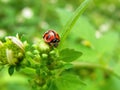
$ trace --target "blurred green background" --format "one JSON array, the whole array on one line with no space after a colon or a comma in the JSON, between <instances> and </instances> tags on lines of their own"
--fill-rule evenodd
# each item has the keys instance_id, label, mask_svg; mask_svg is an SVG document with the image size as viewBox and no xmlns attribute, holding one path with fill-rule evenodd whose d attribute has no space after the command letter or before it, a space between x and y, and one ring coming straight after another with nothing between
<instances>
[{"instance_id":1,"label":"blurred green background","mask_svg":"<svg viewBox=\"0 0 120 90\"><path fill-rule=\"evenodd\" d=\"M93 64L99 64L103 66L110 66L119 76L120 72L120 0L91 0L87 9L84 13L79 19L75 25L72 31L65 42L63 48L67 47L75 49L82 52L84 54L77 61ZM23 36L25 40L26 40L30 43L33 43L36 39L37 38L42 38L43 33L49 29L54 29L61 35L64 26L73 14L73 13L83 0L0 0L0 39L4 41L4 37L10 35L14 35L14 36L18 33ZM83 89L81 90L120 90L120 79L111 74L106 72L103 70L95 68L86 67L79 70L78 69L78 73L83 81L87 84L81 88ZM23 74L25 73L16 73L12 76L9 76L7 72L7 68L5 68L1 70L0 75L1 79L0 80L0 89L3 90L30 90L30 86L28 82L29 78L30 77Z\"/></svg>"}]
</instances>

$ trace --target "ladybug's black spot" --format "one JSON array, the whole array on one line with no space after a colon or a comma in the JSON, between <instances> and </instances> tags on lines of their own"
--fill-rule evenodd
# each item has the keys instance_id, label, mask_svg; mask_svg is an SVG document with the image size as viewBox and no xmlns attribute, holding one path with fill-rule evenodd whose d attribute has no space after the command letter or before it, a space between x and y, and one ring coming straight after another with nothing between
<instances>
[{"instance_id":1,"label":"ladybug's black spot","mask_svg":"<svg viewBox=\"0 0 120 90\"><path fill-rule=\"evenodd\" d=\"M50 39L50 35L49 34L46 38L46 39Z\"/></svg>"},{"instance_id":2,"label":"ladybug's black spot","mask_svg":"<svg viewBox=\"0 0 120 90\"><path fill-rule=\"evenodd\" d=\"M58 45L58 43L54 43L54 47L57 47Z\"/></svg>"},{"instance_id":3,"label":"ladybug's black spot","mask_svg":"<svg viewBox=\"0 0 120 90\"><path fill-rule=\"evenodd\" d=\"M51 43L56 43L57 41L57 39L56 38L52 40Z\"/></svg>"},{"instance_id":4,"label":"ladybug's black spot","mask_svg":"<svg viewBox=\"0 0 120 90\"><path fill-rule=\"evenodd\" d=\"M52 40L51 43L58 43L59 41L59 40L55 38L55 39Z\"/></svg>"}]
</instances>

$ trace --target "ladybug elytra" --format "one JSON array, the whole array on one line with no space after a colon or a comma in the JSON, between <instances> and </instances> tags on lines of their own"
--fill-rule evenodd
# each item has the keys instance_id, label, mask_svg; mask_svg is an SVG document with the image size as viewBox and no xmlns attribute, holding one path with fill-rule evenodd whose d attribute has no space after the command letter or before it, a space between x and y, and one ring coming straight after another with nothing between
<instances>
[{"instance_id":1,"label":"ladybug elytra","mask_svg":"<svg viewBox=\"0 0 120 90\"><path fill-rule=\"evenodd\" d=\"M58 34L56 34L58 33L53 30L50 30L46 32L45 33L43 37L44 41L50 45L50 46L54 46L57 47L59 42L60 42L60 38Z\"/></svg>"}]
</instances>

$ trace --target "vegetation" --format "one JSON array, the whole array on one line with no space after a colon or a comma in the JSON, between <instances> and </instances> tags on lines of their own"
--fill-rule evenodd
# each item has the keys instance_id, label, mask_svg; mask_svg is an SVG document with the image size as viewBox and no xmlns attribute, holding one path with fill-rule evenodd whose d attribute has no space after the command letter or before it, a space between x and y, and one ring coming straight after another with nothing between
<instances>
[{"instance_id":1,"label":"vegetation","mask_svg":"<svg viewBox=\"0 0 120 90\"><path fill-rule=\"evenodd\" d=\"M120 90L119 82L120 84L120 45L119 47L120 41L120 15L119 11L120 7L119 4L120 0L105 0L104 2L99 0L53 0L1 0L0 3L0 22L1 20L0 27L0 77L1 75L0 86L1 90L22 90L20 89L27 90L114 90ZM60 36L60 42L57 47L51 46L44 41L42 37L45 31L49 30L51 29L57 31Z\"/></svg>"}]
</instances>

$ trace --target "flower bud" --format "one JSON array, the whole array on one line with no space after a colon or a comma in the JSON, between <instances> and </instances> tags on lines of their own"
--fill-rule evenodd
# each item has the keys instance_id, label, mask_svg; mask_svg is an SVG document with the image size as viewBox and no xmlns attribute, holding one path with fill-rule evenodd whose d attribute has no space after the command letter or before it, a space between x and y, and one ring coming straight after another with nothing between
<instances>
[{"instance_id":1,"label":"flower bud","mask_svg":"<svg viewBox=\"0 0 120 90\"><path fill-rule=\"evenodd\" d=\"M55 50L53 50L48 54L53 55L55 55L56 54Z\"/></svg>"},{"instance_id":2,"label":"flower bud","mask_svg":"<svg viewBox=\"0 0 120 90\"><path fill-rule=\"evenodd\" d=\"M35 53L33 54L39 54L39 51L37 50L32 51Z\"/></svg>"},{"instance_id":3,"label":"flower bud","mask_svg":"<svg viewBox=\"0 0 120 90\"><path fill-rule=\"evenodd\" d=\"M28 51L26 52L26 56L32 56L32 52Z\"/></svg>"},{"instance_id":4,"label":"flower bud","mask_svg":"<svg viewBox=\"0 0 120 90\"><path fill-rule=\"evenodd\" d=\"M6 49L6 54L8 63L11 65L15 65L17 63L17 59L14 58L14 55L12 50L8 49Z\"/></svg>"},{"instance_id":5,"label":"flower bud","mask_svg":"<svg viewBox=\"0 0 120 90\"><path fill-rule=\"evenodd\" d=\"M46 54L42 54L42 58L45 59L49 58L48 57L48 55Z\"/></svg>"},{"instance_id":6,"label":"flower bud","mask_svg":"<svg viewBox=\"0 0 120 90\"><path fill-rule=\"evenodd\" d=\"M6 40L10 40L17 46L24 52L24 46L22 42L17 38L12 36L8 36L7 38L6 36Z\"/></svg>"},{"instance_id":7,"label":"flower bud","mask_svg":"<svg viewBox=\"0 0 120 90\"><path fill-rule=\"evenodd\" d=\"M16 65L17 64L23 59L24 55L25 52L23 43L17 38L12 36L8 36L7 38L6 36L6 42L4 43L5 51L7 59L8 64L11 65Z\"/></svg>"},{"instance_id":8,"label":"flower bud","mask_svg":"<svg viewBox=\"0 0 120 90\"><path fill-rule=\"evenodd\" d=\"M53 56L51 57L55 58L59 57L59 51L56 49L53 50L49 52L50 56Z\"/></svg>"},{"instance_id":9,"label":"flower bud","mask_svg":"<svg viewBox=\"0 0 120 90\"><path fill-rule=\"evenodd\" d=\"M0 62L3 64L7 64L8 62L7 61L5 49L4 45L3 45L1 46L0 47Z\"/></svg>"},{"instance_id":10,"label":"flower bud","mask_svg":"<svg viewBox=\"0 0 120 90\"><path fill-rule=\"evenodd\" d=\"M42 53L48 53L50 50L50 48L48 44L46 44L42 39L39 43L38 48L41 52Z\"/></svg>"}]
</instances>

